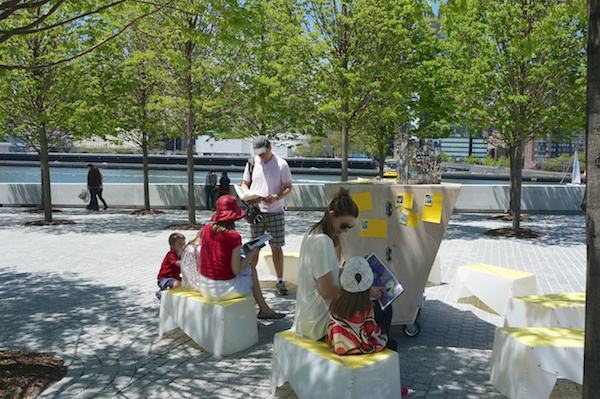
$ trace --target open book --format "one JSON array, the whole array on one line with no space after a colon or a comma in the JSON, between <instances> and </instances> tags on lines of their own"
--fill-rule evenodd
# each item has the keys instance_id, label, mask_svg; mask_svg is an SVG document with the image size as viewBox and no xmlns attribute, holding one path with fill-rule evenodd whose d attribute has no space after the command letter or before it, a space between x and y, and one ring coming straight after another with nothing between
<instances>
[{"instance_id":1,"label":"open book","mask_svg":"<svg viewBox=\"0 0 600 399\"><path fill-rule=\"evenodd\" d=\"M250 241L243 245L243 249L246 254L253 250L255 248L261 248L265 246L267 241L271 239L272 239L272 235L268 233L266 233Z\"/></svg>"},{"instance_id":2,"label":"open book","mask_svg":"<svg viewBox=\"0 0 600 399\"><path fill-rule=\"evenodd\" d=\"M264 199L264 198L260 196L248 189L239 185L233 185L234 189L235 189L236 193L241 200L246 203L253 203L258 202Z\"/></svg>"},{"instance_id":3,"label":"open book","mask_svg":"<svg viewBox=\"0 0 600 399\"><path fill-rule=\"evenodd\" d=\"M374 278L373 285L376 286L384 287L387 289L378 300L382 310L384 309L389 305L404 291L403 287L395 276L383 261L379 258L375 252L371 252L366 258L374 274Z\"/></svg>"}]
</instances>

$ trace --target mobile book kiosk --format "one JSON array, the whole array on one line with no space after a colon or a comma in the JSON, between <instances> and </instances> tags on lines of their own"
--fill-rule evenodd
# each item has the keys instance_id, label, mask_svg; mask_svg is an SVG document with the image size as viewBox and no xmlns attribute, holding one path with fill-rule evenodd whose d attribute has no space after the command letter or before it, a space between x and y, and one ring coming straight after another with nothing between
<instances>
[{"instance_id":1,"label":"mobile book kiosk","mask_svg":"<svg viewBox=\"0 0 600 399\"><path fill-rule=\"evenodd\" d=\"M403 332L408 336L416 336L420 331L420 326L417 320L424 300L424 289L434 262L461 187L457 184L408 185L394 184L384 181L363 183L337 183L325 184L325 194L329 199L342 187L349 190L360 211L356 223L356 227L341 235L340 239L345 259L355 256L367 256L374 251L379 257L396 276L405 291L393 303L393 325L403 325Z\"/></svg>"}]
</instances>

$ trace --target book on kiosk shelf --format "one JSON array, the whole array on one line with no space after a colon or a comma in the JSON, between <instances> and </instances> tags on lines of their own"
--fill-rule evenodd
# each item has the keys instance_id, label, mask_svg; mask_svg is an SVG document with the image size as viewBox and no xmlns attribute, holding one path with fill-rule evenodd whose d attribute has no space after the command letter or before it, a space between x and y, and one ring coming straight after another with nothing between
<instances>
[{"instance_id":1,"label":"book on kiosk shelf","mask_svg":"<svg viewBox=\"0 0 600 399\"><path fill-rule=\"evenodd\" d=\"M265 246L267 241L271 239L272 239L272 235L268 233L266 233L248 242L243 245L243 250L245 254L249 253L251 251L255 248L261 248Z\"/></svg>"},{"instance_id":2,"label":"book on kiosk shelf","mask_svg":"<svg viewBox=\"0 0 600 399\"><path fill-rule=\"evenodd\" d=\"M373 286L385 287L386 289L381 296L377 300L381 308L384 309L392 303L398 296L404 292L404 289L394 274L382 260L378 256L375 252L371 252L366 258L374 274Z\"/></svg>"},{"instance_id":3,"label":"book on kiosk shelf","mask_svg":"<svg viewBox=\"0 0 600 399\"><path fill-rule=\"evenodd\" d=\"M264 199L264 197L260 196L249 189L245 188L240 185L234 185L234 188L240 200L246 203L253 203L258 202Z\"/></svg>"}]
</instances>

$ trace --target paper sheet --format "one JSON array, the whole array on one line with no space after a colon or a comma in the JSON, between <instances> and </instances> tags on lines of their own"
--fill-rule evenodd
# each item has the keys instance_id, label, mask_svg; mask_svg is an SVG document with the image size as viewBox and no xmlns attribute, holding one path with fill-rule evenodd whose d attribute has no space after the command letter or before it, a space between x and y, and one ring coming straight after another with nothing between
<instances>
[{"instance_id":1,"label":"paper sheet","mask_svg":"<svg viewBox=\"0 0 600 399\"><path fill-rule=\"evenodd\" d=\"M372 204L371 193L367 191L367 192L352 194L351 195L352 198L357 205L359 209L360 212L372 210Z\"/></svg>"},{"instance_id":2,"label":"paper sheet","mask_svg":"<svg viewBox=\"0 0 600 399\"><path fill-rule=\"evenodd\" d=\"M441 220L444 198L443 194L437 194L427 193L425 194L423 210L421 220L425 222L436 223L440 224Z\"/></svg>"},{"instance_id":3,"label":"paper sheet","mask_svg":"<svg viewBox=\"0 0 600 399\"><path fill-rule=\"evenodd\" d=\"M360 219L360 225L359 237L387 238L387 220L383 219Z\"/></svg>"}]
</instances>

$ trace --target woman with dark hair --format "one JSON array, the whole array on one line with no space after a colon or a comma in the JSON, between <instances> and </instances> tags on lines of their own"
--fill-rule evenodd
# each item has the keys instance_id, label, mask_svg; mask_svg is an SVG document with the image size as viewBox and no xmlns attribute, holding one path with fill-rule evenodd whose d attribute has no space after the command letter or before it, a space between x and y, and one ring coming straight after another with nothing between
<instances>
[{"instance_id":1,"label":"woman with dark hair","mask_svg":"<svg viewBox=\"0 0 600 399\"><path fill-rule=\"evenodd\" d=\"M258 319L279 319L286 315L274 311L268 306L263 296L255 267L249 263L259 249L256 248L242 258L241 253L242 243L240 234L235 230L235 222L245 217L247 213L239 207L236 196L226 195L219 198L216 203L216 211L211 219L212 223L206 225L202 231L200 251L200 274L197 288L201 295L214 300L224 300L253 295L259 307Z\"/></svg>"},{"instance_id":2,"label":"woman with dark hair","mask_svg":"<svg viewBox=\"0 0 600 399\"><path fill-rule=\"evenodd\" d=\"M291 330L309 339L320 340L326 336L328 323L330 315L329 309L332 299L336 297L340 289L339 277L342 254L339 236L354 227L359 212L358 207L347 189L341 188L331 200L321 220L315 224L303 239L300 250L297 294L295 318ZM391 322L391 306L383 312L376 303L375 308L375 317L384 332L388 332ZM379 298L386 288L373 286L369 290L372 298ZM395 350L395 342L390 338L387 346Z\"/></svg>"},{"instance_id":3,"label":"woman with dark hair","mask_svg":"<svg viewBox=\"0 0 600 399\"><path fill-rule=\"evenodd\" d=\"M106 202L102 197L103 185L103 177L100 171L97 167L92 164L88 164L87 167L88 171L87 182L88 189L90 192L90 202L87 207L87 209L92 210L99 210L98 198L104 205L104 209L108 209Z\"/></svg>"},{"instance_id":4,"label":"woman with dark hair","mask_svg":"<svg viewBox=\"0 0 600 399\"><path fill-rule=\"evenodd\" d=\"M228 195L230 191L230 180L228 176L227 172L223 171L219 183L219 188L218 193L219 197L226 195Z\"/></svg>"}]
</instances>

